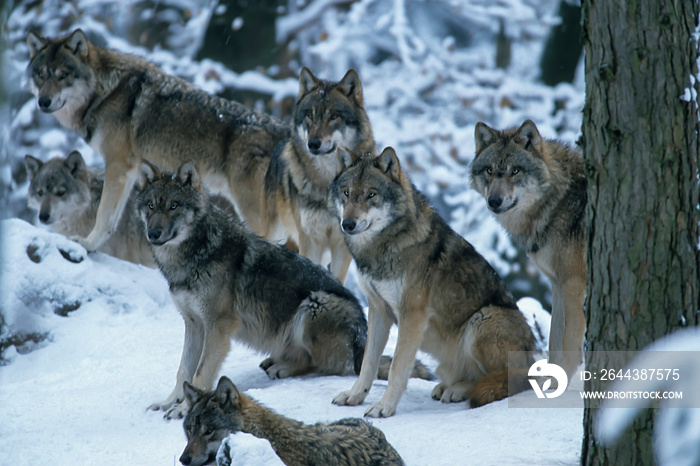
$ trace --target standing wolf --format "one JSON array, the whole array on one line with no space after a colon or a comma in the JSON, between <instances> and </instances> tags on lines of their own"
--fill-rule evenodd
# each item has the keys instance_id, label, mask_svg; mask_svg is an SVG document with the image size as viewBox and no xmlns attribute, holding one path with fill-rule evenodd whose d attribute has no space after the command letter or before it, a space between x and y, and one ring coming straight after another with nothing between
<instances>
[{"instance_id":1,"label":"standing wolf","mask_svg":"<svg viewBox=\"0 0 700 466\"><path fill-rule=\"evenodd\" d=\"M584 234L585 210L587 198L583 159L580 152L559 142L543 139L532 121L527 120L517 129L497 131L480 122L475 127L476 156L471 166L471 185L485 198L490 209L512 238L524 248L537 266L550 280L553 294L552 321L549 341L550 361L562 366L571 379L582 358L582 345L585 331L584 298L587 278L586 249Z\"/></svg>"},{"instance_id":2,"label":"standing wolf","mask_svg":"<svg viewBox=\"0 0 700 466\"><path fill-rule=\"evenodd\" d=\"M155 410L165 410L167 418L182 417L187 411L182 384L187 381L205 389L211 388L220 367L229 350L231 337L269 356L260 366L271 378L281 378L313 372L342 375L359 372L366 341L367 322L357 299L325 270L293 252L262 240L216 207L210 200L193 163L185 162L173 173L161 171L154 165L144 161L142 168L142 190L135 202L158 265L168 282L172 299L185 320L185 340L175 388L166 400L150 407Z\"/></svg>"},{"instance_id":3,"label":"standing wolf","mask_svg":"<svg viewBox=\"0 0 700 466\"><path fill-rule=\"evenodd\" d=\"M65 236L86 235L93 229L104 182L104 171L87 167L81 154L77 151L73 151L66 157L57 157L44 162L30 155L25 156L25 163L30 181L28 196L28 204L39 212L39 220L56 232ZM134 201L138 190L133 189L126 204L125 211L120 220L114 233L100 246L99 251L131 262L151 267L156 266L150 246L143 233L143 228L134 208Z\"/></svg>"},{"instance_id":4,"label":"standing wolf","mask_svg":"<svg viewBox=\"0 0 700 466\"><path fill-rule=\"evenodd\" d=\"M78 239L89 252L98 249L116 228L138 174L141 159L145 157L171 170L186 158L194 158L208 187L227 196L232 200L237 211L255 232L259 229L259 204L270 155L276 143L290 134L287 126L268 116L254 112L240 104L207 94L181 79L167 74L144 59L97 46L89 41L79 28L70 35L56 39L41 38L30 32L27 37L30 59L27 69L28 80L40 110L54 115L62 125L79 133L105 160L105 181L95 225L87 237Z\"/></svg>"},{"instance_id":5,"label":"standing wolf","mask_svg":"<svg viewBox=\"0 0 700 466\"><path fill-rule=\"evenodd\" d=\"M381 431L362 419L348 418L326 424L307 425L285 417L263 406L239 391L228 378L222 376L215 391L207 392L198 389L185 382L185 396L192 407L183 424L188 443L179 461L186 466L200 466L214 462L221 443L230 433L245 432L267 440L283 462L291 466L313 465L356 466L399 466L404 464L400 456L387 440Z\"/></svg>"},{"instance_id":6,"label":"standing wolf","mask_svg":"<svg viewBox=\"0 0 700 466\"><path fill-rule=\"evenodd\" d=\"M263 220L262 235L270 240L283 242L291 239L298 245L300 254L311 259L315 264L322 264L323 252L331 250L331 272L343 283L352 259L348 251L337 223L326 202L328 188L337 171L336 149L341 146L360 153L374 153L375 147L370 123L364 108L362 89L359 77L354 70L349 70L340 82L330 82L317 79L306 67L300 72L300 86L298 99L293 112L292 137L274 153L265 181L265 191L261 209Z\"/></svg>"},{"instance_id":7,"label":"standing wolf","mask_svg":"<svg viewBox=\"0 0 700 466\"><path fill-rule=\"evenodd\" d=\"M350 251L358 267L361 286L369 301L369 329L367 345L359 378L350 390L340 394L332 401L340 405L356 405L363 402L377 373L378 362L393 323L398 323L398 339L385 393L380 401L369 408L365 416L384 417L393 415L407 383L411 364L419 347L434 356L440 362L435 374L442 380L432 392L432 397L449 403L468 399L471 406L479 406L508 396L508 351L520 351L521 359L513 369L525 372L533 361L534 337L526 321L503 282L486 260L466 241L454 232L431 207L428 201L412 184L401 168L394 150L388 147L377 157L364 157L340 150L339 165L345 167L333 181L328 200L334 207Z\"/></svg>"}]
</instances>

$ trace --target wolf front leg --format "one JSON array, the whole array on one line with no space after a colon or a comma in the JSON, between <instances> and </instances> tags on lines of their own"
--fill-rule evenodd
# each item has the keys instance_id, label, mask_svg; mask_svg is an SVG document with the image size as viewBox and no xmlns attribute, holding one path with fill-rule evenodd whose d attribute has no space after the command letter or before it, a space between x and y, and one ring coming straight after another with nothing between
<instances>
[{"instance_id":1,"label":"wolf front leg","mask_svg":"<svg viewBox=\"0 0 700 466\"><path fill-rule=\"evenodd\" d=\"M359 376L351 389L340 393L332 400L335 405L347 405L352 406L362 404L367 396L378 371L381 355L386 345L392 324L392 319L387 308L387 304L375 293L368 290L363 285L363 290L367 296L369 301L367 342Z\"/></svg>"},{"instance_id":2,"label":"wolf front leg","mask_svg":"<svg viewBox=\"0 0 700 466\"><path fill-rule=\"evenodd\" d=\"M170 412L173 407L182 403L185 399L183 385L184 381L192 382L194 374L201 356L204 339L204 326L202 320L198 315L181 310L185 323L185 335L182 355L177 375L177 381L173 390L169 396L162 402L152 404L149 408L151 410L159 410L166 411L164 417L170 419Z\"/></svg>"},{"instance_id":3,"label":"wolf front leg","mask_svg":"<svg viewBox=\"0 0 700 466\"><path fill-rule=\"evenodd\" d=\"M400 313L398 325L398 338L393 360L390 368L387 388L381 400L373 405L366 411L365 416L374 417L388 417L394 414L399 401L407 386L408 380L413 367L417 351L421 344L428 320L427 299L427 294L416 289L413 295L406 307L405 311Z\"/></svg>"},{"instance_id":4,"label":"wolf front leg","mask_svg":"<svg viewBox=\"0 0 700 466\"><path fill-rule=\"evenodd\" d=\"M111 147L104 153L105 163L105 179L103 189L94 227L86 238L73 238L89 252L97 250L110 236L116 230L133 187L138 177L139 160L132 154L128 144L114 144L118 147ZM119 151L119 147L123 147L123 151Z\"/></svg>"},{"instance_id":5,"label":"wolf front leg","mask_svg":"<svg viewBox=\"0 0 700 466\"><path fill-rule=\"evenodd\" d=\"M563 283L552 281L553 304L549 346L549 358L551 362L562 367L571 380L582 360L582 346L586 324L583 310L585 290L585 280L572 278Z\"/></svg>"},{"instance_id":6,"label":"wolf front leg","mask_svg":"<svg viewBox=\"0 0 700 466\"><path fill-rule=\"evenodd\" d=\"M352 258L345 242L341 235L338 235L339 237L332 246L331 251L331 273L342 283L344 283Z\"/></svg>"}]
</instances>

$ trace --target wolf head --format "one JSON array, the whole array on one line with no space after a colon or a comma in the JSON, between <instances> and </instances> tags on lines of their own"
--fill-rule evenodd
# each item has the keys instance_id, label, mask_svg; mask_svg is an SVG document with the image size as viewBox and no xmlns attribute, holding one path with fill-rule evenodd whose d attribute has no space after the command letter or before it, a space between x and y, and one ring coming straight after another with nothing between
<instances>
[{"instance_id":1,"label":"wolf head","mask_svg":"<svg viewBox=\"0 0 700 466\"><path fill-rule=\"evenodd\" d=\"M61 123L68 127L72 127L78 111L86 105L92 96L96 80L95 74L88 62L91 46L82 30L78 29L71 34L55 40L42 38L30 32L27 37L30 60L27 69L27 76L31 92L37 97L38 108L45 113L54 113Z\"/></svg>"},{"instance_id":2,"label":"wolf head","mask_svg":"<svg viewBox=\"0 0 700 466\"><path fill-rule=\"evenodd\" d=\"M545 145L534 123L528 119L517 129L498 131L491 128L481 122L477 123L475 130L476 155L470 169L471 185L486 199L489 209L496 214L503 214L509 211L525 210L539 199L545 192L549 183L549 171L546 160Z\"/></svg>"},{"instance_id":3,"label":"wolf head","mask_svg":"<svg viewBox=\"0 0 700 466\"><path fill-rule=\"evenodd\" d=\"M329 155L333 156L337 147L347 147L353 150L363 141L373 141L368 118L364 109L362 87L357 73L350 69L339 83L318 80L307 68L303 68L300 74L300 84L299 93L294 113L294 139L312 157Z\"/></svg>"},{"instance_id":4,"label":"wolf head","mask_svg":"<svg viewBox=\"0 0 700 466\"><path fill-rule=\"evenodd\" d=\"M185 162L174 172L161 172L157 166L145 160L141 164L140 181L141 191L136 202L139 215L143 222L145 229L145 233L152 246L176 245L188 237L189 233L206 211L207 207L208 197L201 184L201 179L193 162L189 161Z\"/></svg>"},{"instance_id":5,"label":"wolf head","mask_svg":"<svg viewBox=\"0 0 700 466\"><path fill-rule=\"evenodd\" d=\"M243 426L239 393L236 387L227 377L223 376L219 381L217 387L214 391L207 393L192 386L189 382L184 382L184 388L185 396L191 408L183 424L188 443L180 458L182 464L188 466L197 466L215 463L217 452L223 440L230 434L240 431Z\"/></svg>"},{"instance_id":6,"label":"wolf head","mask_svg":"<svg viewBox=\"0 0 700 466\"><path fill-rule=\"evenodd\" d=\"M398 158L393 148L388 147L378 156L366 156L350 152L343 148L338 151L338 160L339 172L329 189L329 202L340 222L341 231L352 241L368 241L394 221L395 218L405 215L411 204L412 185L400 167Z\"/></svg>"},{"instance_id":7,"label":"wolf head","mask_svg":"<svg viewBox=\"0 0 700 466\"><path fill-rule=\"evenodd\" d=\"M67 158L56 158L43 162L30 155L25 155L25 163L30 181L28 200L29 206L39 211L39 220L44 224L67 223L81 215L89 206L91 202L91 196L87 170L84 160L79 152L73 151Z\"/></svg>"}]
</instances>

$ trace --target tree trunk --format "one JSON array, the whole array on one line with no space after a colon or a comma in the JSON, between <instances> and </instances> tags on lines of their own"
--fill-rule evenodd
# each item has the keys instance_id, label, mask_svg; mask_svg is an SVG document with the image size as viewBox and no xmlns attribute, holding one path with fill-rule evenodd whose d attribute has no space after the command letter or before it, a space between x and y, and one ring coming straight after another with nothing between
<instances>
[{"instance_id":1,"label":"tree trunk","mask_svg":"<svg viewBox=\"0 0 700 466\"><path fill-rule=\"evenodd\" d=\"M688 325L698 325L700 304L700 254L698 250L698 166L700 162L698 135L699 130L697 101L680 100L688 87L700 91L700 83L691 84L691 76L697 76L698 44L690 35L695 31L700 7L697 1L684 0L621 2L590 1L583 2L583 34L585 49L586 103L583 120L583 141L588 180L588 226L587 351L638 350L675 329ZM605 448L596 442L593 432L597 401L585 400L582 464L653 464L651 410L646 411L614 446ZM597 364L616 368L616 361L605 361L603 357L600 361L586 360L587 369L598 369ZM600 380L586 382L586 390L601 389Z\"/></svg>"},{"instance_id":2,"label":"tree trunk","mask_svg":"<svg viewBox=\"0 0 700 466\"><path fill-rule=\"evenodd\" d=\"M541 79L544 84L551 86L564 82L573 82L576 70L583 47L581 39L581 7L566 0L561 0L558 15L561 21L558 25L552 27L543 51L540 63Z\"/></svg>"}]
</instances>

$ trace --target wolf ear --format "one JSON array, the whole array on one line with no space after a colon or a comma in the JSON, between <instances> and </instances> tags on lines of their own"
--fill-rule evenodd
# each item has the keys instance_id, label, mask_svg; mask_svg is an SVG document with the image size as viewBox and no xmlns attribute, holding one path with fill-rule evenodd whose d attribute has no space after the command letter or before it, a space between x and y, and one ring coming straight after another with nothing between
<instances>
[{"instance_id":1,"label":"wolf ear","mask_svg":"<svg viewBox=\"0 0 700 466\"><path fill-rule=\"evenodd\" d=\"M357 154L352 152L342 145L337 151L337 170L336 175L341 173L342 171L351 166L361 157L361 154Z\"/></svg>"},{"instance_id":2,"label":"wolf ear","mask_svg":"<svg viewBox=\"0 0 700 466\"><path fill-rule=\"evenodd\" d=\"M359 76L354 69L350 69L338 84L336 87L345 95L352 99L358 107L363 107L363 96L362 87Z\"/></svg>"},{"instance_id":3,"label":"wolf ear","mask_svg":"<svg viewBox=\"0 0 700 466\"><path fill-rule=\"evenodd\" d=\"M81 29L76 29L71 35L66 42L65 45L67 47L71 50L73 54L79 56L83 58L87 57L88 51L88 41L84 33Z\"/></svg>"},{"instance_id":4,"label":"wolf ear","mask_svg":"<svg viewBox=\"0 0 700 466\"><path fill-rule=\"evenodd\" d=\"M298 101L305 95L318 87L319 81L312 73L307 67L303 67L300 73L299 84L299 90Z\"/></svg>"},{"instance_id":5,"label":"wolf ear","mask_svg":"<svg viewBox=\"0 0 700 466\"><path fill-rule=\"evenodd\" d=\"M477 122L475 129L476 153L477 156L486 148L496 140L497 132L482 122Z\"/></svg>"},{"instance_id":6,"label":"wolf ear","mask_svg":"<svg viewBox=\"0 0 700 466\"><path fill-rule=\"evenodd\" d=\"M239 398L239 393L237 389L233 383L226 376L222 376L219 381L215 393L216 397L219 401L222 406L225 406L229 402L235 406L238 404Z\"/></svg>"},{"instance_id":7,"label":"wolf ear","mask_svg":"<svg viewBox=\"0 0 700 466\"><path fill-rule=\"evenodd\" d=\"M30 59L31 59L46 46L46 41L38 36L32 32L29 32L27 36L27 44L28 46Z\"/></svg>"},{"instance_id":8,"label":"wolf ear","mask_svg":"<svg viewBox=\"0 0 700 466\"><path fill-rule=\"evenodd\" d=\"M42 161L28 154L25 157L25 164L30 181L32 181L36 175L43 165Z\"/></svg>"},{"instance_id":9,"label":"wolf ear","mask_svg":"<svg viewBox=\"0 0 700 466\"><path fill-rule=\"evenodd\" d=\"M151 183L157 178L161 177L161 172L159 168L154 164L146 159L142 159L139 174L139 186L142 191L147 185Z\"/></svg>"},{"instance_id":10,"label":"wolf ear","mask_svg":"<svg viewBox=\"0 0 700 466\"><path fill-rule=\"evenodd\" d=\"M176 177L182 184L184 186L192 186L195 190L199 190L200 186L200 178L197 171L196 166L194 162L188 160L181 165L177 170Z\"/></svg>"},{"instance_id":11,"label":"wolf ear","mask_svg":"<svg viewBox=\"0 0 700 466\"><path fill-rule=\"evenodd\" d=\"M542 154L542 139L536 126L535 123L530 120L526 120L517 131L517 133L522 142L524 142L524 147L526 150L531 146L535 153Z\"/></svg>"},{"instance_id":12,"label":"wolf ear","mask_svg":"<svg viewBox=\"0 0 700 466\"><path fill-rule=\"evenodd\" d=\"M388 146L379 156L375 164L378 168L384 172L389 174L391 178L398 181L400 178L400 166L398 158L393 148Z\"/></svg>"},{"instance_id":13,"label":"wolf ear","mask_svg":"<svg viewBox=\"0 0 700 466\"><path fill-rule=\"evenodd\" d=\"M85 170L86 166L85 162L80 152L76 151L72 151L69 155L64 162L64 164L70 171L73 176L74 176L84 170Z\"/></svg>"},{"instance_id":14,"label":"wolf ear","mask_svg":"<svg viewBox=\"0 0 700 466\"><path fill-rule=\"evenodd\" d=\"M190 406L192 406L200 400L204 396L205 392L196 388L188 382L184 381L183 383L184 395Z\"/></svg>"}]
</instances>

